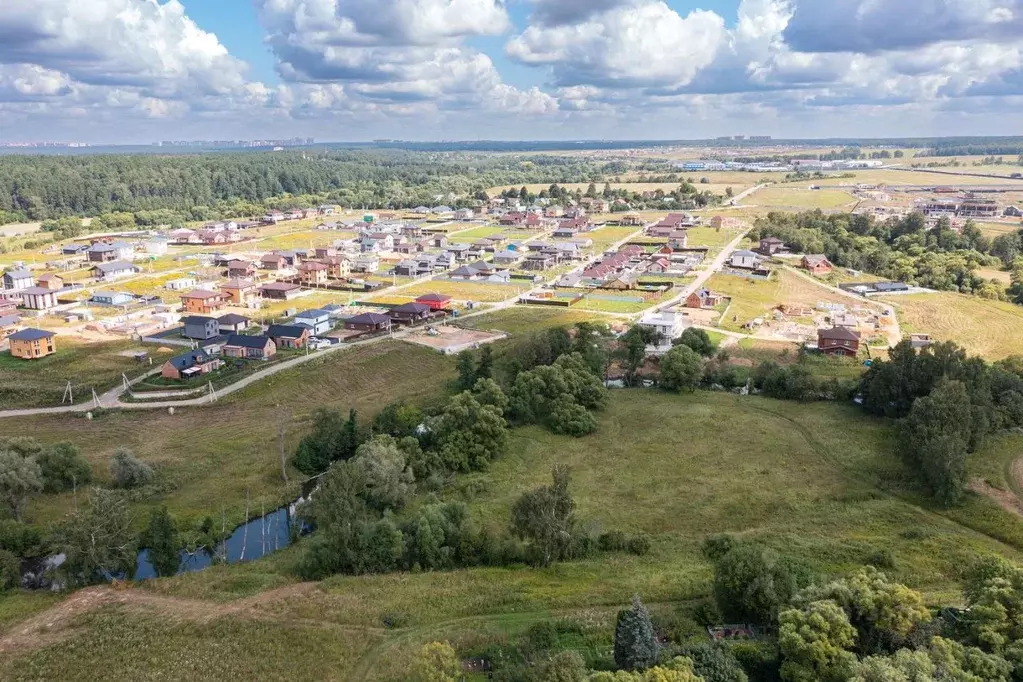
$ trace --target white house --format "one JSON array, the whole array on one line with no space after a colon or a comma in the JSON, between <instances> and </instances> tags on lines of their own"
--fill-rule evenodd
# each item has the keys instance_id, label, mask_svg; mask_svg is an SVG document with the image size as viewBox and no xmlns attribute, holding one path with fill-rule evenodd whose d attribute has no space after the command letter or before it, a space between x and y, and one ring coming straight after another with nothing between
<instances>
[{"instance_id":1,"label":"white house","mask_svg":"<svg viewBox=\"0 0 1023 682\"><path fill-rule=\"evenodd\" d=\"M363 255L352 258L352 264L351 269L356 272L374 273L378 271L379 267L379 257L368 255Z\"/></svg>"},{"instance_id":2,"label":"white house","mask_svg":"<svg viewBox=\"0 0 1023 682\"><path fill-rule=\"evenodd\" d=\"M198 287L196 279L189 277L185 277L167 281L164 286L168 289L174 291L180 291L191 290Z\"/></svg>"},{"instance_id":3,"label":"white house","mask_svg":"<svg viewBox=\"0 0 1023 682\"><path fill-rule=\"evenodd\" d=\"M736 268L751 269L755 269L759 264L759 258L757 254L748 250L740 250L734 252L731 256L729 261L731 266Z\"/></svg>"},{"instance_id":4,"label":"white house","mask_svg":"<svg viewBox=\"0 0 1023 682\"><path fill-rule=\"evenodd\" d=\"M145 247L146 253L152 255L162 255L167 253L168 249L168 240L162 237L154 237L146 242Z\"/></svg>"},{"instance_id":5,"label":"white house","mask_svg":"<svg viewBox=\"0 0 1023 682\"><path fill-rule=\"evenodd\" d=\"M318 335L326 333L331 329L330 312L326 310L318 309L314 309L298 313L294 318L294 325L306 326L310 328L313 335Z\"/></svg>"},{"instance_id":6,"label":"white house","mask_svg":"<svg viewBox=\"0 0 1023 682\"><path fill-rule=\"evenodd\" d=\"M115 261L108 263L98 263L92 269L92 273L95 278L100 281L112 281L129 277L138 272L138 268L126 261Z\"/></svg>"},{"instance_id":7,"label":"white house","mask_svg":"<svg viewBox=\"0 0 1023 682\"><path fill-rule=\"evenodd\" d=\"M674 312L654 312L646 315L640 320L638 324L652 329L661 335L663 339L668 341L679 337L686 326L683 316Z\"/></svg>"},{"instance_id":8,"label":"white house","mask_svg":"<svg viewBox=\"0 0 1023 682\"><path fill-rule=\"evenodd\" d=\"M34 286L34 279L32 273L27 269L19 268L6 271L3 275L3 288L14 291L27 289Z\"/></svg>"}]
</instances>

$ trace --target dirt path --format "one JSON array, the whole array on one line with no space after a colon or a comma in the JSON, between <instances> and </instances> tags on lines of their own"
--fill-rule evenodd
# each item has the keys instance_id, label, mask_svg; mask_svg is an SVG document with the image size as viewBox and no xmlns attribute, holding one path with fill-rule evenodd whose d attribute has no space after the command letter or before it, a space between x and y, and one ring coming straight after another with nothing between
<instances>
[{"instance_id":1,"label":"dirt path","mask_svg":"<svg viewBox=\"0 0 1023 682\"><path fill-rule=\"evenodd\" d=\"M164 595L142 588L117 588L107 585L90 587L77 591L58 604L12 627L0 639L0 654L24 654L60 641L74 633L73 624L80 616L106 606L117 606L171 620L200 624L207 624L221 617L229 616L253 619L279 619L279 613L273 607L282 603L307 598L319 590L319 583L303 582L274 589L224 604L217 602ZM290 623L335 627L334 624L316 621L308 622L289 619ZM383 631L383 628L351 627L346 629L364 631Z\"/></svg>"}]
</instances>

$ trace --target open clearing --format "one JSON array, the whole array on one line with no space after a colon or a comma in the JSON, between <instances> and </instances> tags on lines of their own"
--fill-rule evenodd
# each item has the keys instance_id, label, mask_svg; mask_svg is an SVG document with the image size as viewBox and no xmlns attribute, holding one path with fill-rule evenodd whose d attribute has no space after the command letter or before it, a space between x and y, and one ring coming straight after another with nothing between
<instances>
[{"instance_id":1,"label":"open clearing","mask_svg":"<svg viewBox=\"0 0 1023 682\"><path fill-rule=\"evenodd\" d=\"M33 436L44 442L70 440L80 447L102 483L106 481L108 460L118 446L126 446L160 472L160 486L138 501L142 508L166 504L175 517L186 523L198 522L206 515L220 516L223 509L229 525L243 518L247 490L254 509L271 509L294 498L301 475L292 471L289 486L280 481L276 444L278 424L287 423L287 444L291 453L307 430L307 418L315 408L357 409L366 419L398 396L412 401L431 399L443 391L445 379L452 373L452 361L431 350L389 341L332 353L300 367L282 372L208 406L176 409L174 416L164 411L112 411L101 413L92 422L78 415L52 415L4 420L4 435ZM27 519L34 524L55 521L73 507L71 494L38 496L28 506Z\"/></svg>"},{"instance_id":2,"label":"open clearing","mask_svg":"<svg viewBox=\"0 0 1023 682\"><path fill-rule=\"evenodd\" d=\"M502 331L514 335L527 334L553 327L574 325L580 322L607 322L609 319L597 312L589 312L575 308L548 308L537 306L516 306L462 320L456 321L457 326L474 329Z\"/></svg>"},{"instance_id":3,"label":"open clearing","mask_svg":"<svg viewBox=\"0 0 1023 682\"><path fill-rule=\"evenodd\" d=\"M919 294L889 297L883 299L894 306L903 324L905 333L928 333L934 339L941 341L949 340L958 343L972 353L994 360L1017 354L1023 354L1023 307L1006 302L992 301L956 293L943 292L931 294Z\"/></svg>"},{"instance_id":4,"label":"open clearing","mask_svg":"<svg viewBox=\"0 0 1023 682\"><path fill-rule=\"evenodd\" d=\"M298 547L259 561L146 583L137 597L100 601L108 604L61 622L0 662L3 679L61 679L72 673L82 679L137 679L141 669L152 679L178 676L184 659L203 675L226 679L256 678L406 680L410 656L425 642L445 638L457 646L482 648L554 615L571 615L613 631L614 612L637 592L658 613L710 595L710 567L699 551L702 540L715 533L734 532L801 558L823 573L847 571L864 564L874 552L888 550L896 559L892 577L924 592L933 603L957 600L961 568L979 555L995 553L1019 560L1023 539L1023 521L982 496L970 494L964 506L948 512L931 508L912 490L899 487L907 476L893 450L890 427L846 405L789 403L717 393L675 396L650 390L615 391L596 434L580 439L556 436L535 427L513 431L510 452L486 472L462 477L447 497L468 500L471 513L479 522L503 531L511 504L521 493L549 480L550 466L556 462L570 465L577 520L594 528L648 534L653 548L645 557L609 553L540 570L521 566L421 573L333 577L317 585L297 584L287 574ZM1000 466L1006 453L1023 444L1020 436L1006 436L971 458L971 475ZM385 619L398 624L385 630Z\"/></svg>"},{"instance_id":5,"label":"open clearing","mask_svg":"<svg viewBox=\"0 0 1023 682\"><path fill-rule=\"evenodd\" d=\"M758 190L753 196L748 199L748 203L760 206L775 207L789 207L802 210L809 209L836 209L851 206L857 200L850 194L841 190L830 189L812 190L808 189L808 185L815 181L809 180L806 185L792 186L786 185L769 187Z\"/></svg>"},{"instance_id":6,"label":"open clearing","mask_svg":"<svg viewBox=\"0 0 1023 682\"><path fill-rule=\"evenodd\" d=\"M855 302L786 270L779 268L770 280L757 280L725 274L715 274L708 281L705 288L731 297L731 304L721 324L722 328L733 331L741 331L743 325L757 318L769 319L771 311L780 304L798 305L813 308L820 302L840 303L852 306Z\"/></svg>"},{"instance_id":7,"label":"open clearing","mask_svg":"<svg viewBox=\"0 0 1023 682\"><path fill-rule=\"evenodd\" d=\"M415 285L401 291L402 294L415 298L430 293L436 293L450 296L454 299L460 301L501 302L530 290L534 285L530 282L523 280L517 281L513 280L513 284L488 284L477 282L453 280L436 279Z\"/></svg>"}]
</instances>

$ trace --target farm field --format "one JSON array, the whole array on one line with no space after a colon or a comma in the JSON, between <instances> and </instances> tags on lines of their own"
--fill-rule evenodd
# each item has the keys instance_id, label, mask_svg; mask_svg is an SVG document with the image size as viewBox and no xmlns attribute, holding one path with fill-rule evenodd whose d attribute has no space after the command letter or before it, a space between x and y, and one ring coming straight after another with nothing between
<instances>
[{"instance_id":1,"label":"farm field","mask_svg":"<svg viewBox=\"0 0 1023 682\"><path fill-rule=\"evenodd\" d=\"M772 309L782 303L815 307L818 302L828 302L850 304L855 302L783 269L779 269L769 281L755 280L733 275L715 274L708 281L706 288L731 297L731 303L720 327L732 331L741 331L743 325L757 318L767 319Z\"/></svg>"},{"instance_id":2,"label":"farm field","mask_svg":"<svg viewBox=\"0 0 1023 682\"><path fill-rule=\"evenodd\" d=\"M976 223L977 226L985 236L993 238L1005 234L1009 234L1017 232L1023 228L1023 221L1016 220L1011 222L980 222Z\"/></svg>"},{"instance_id":3,"label":"farm field","mask_svg":"<svg viewBox=\"0 0 1023 682\"><path fill-rule=\"evenodd\" d=\"M287 424L287 446L292 453L307 429L307 421L312 411L321 406L343 409L356 408L365 419L394 399L428 400L442 392L454 364L436 352L388 341L331 353L297 368L285 371L228 396L209 406L177 409L173 416L162 410L105 412L88 422L83 416L62 415L4 419L4 435L31 435L44 442L71 441L78 444L102 482L107 478L107 461L118 446L126 446L159 471L164 485L148 498L135 500L141 508L165 504L184 524L198 523L204 516L225 513L229 526L243 518L247 491L255 508L273 508L294 497L301 475L291 470L291 483L285 485L280 481L276 441L279 423ZM71 508L73 500L69 494L38 497L31 502L25 515L33 524L56 521Z\"/></svg>"},{"instance_id":4,"label":"farm field","mask_svg":"<svg viewBox=\"0 0 1023 682\"><path fill-rule=\"evenodd\" d=\"M90 401L93 387L99 395L122 382L121 374L126 373L130 379L152 368L147 364L141 366L130 354L134 352L145 351L153 358L153 367L157 367L172 353L160 352L158 346L129 340L91 343L65 334L58 334L55 339L57 350L55 354L35 360L24 360L12 357L7 350L0 352L0 409L59 406L68 381L71 382L75 403ZM4 424L5 430L11 428L12 424Z\"/></svg>"},{"instance_id":5,"label":"farm field","mask_svg":"<svg viewBox=\"0 0 1023 682\"><path fill-rule=\"evenodd\" d=\"M749 198L749 202L758 206L777 207L789 207L800 210L811 209L836 209L850 206L856 201L853 196L842 190L823 189L819 190L810 190L804 185L797 186L774 186L758 190L753 196Z\"/></svg>"},{"instance_id":6,"label":"farm field","mask_svg":"<svg viewBox=\"0 0 1023 682\"><path fill-rule=\"evenodd\" d=\"M1002 178L985 177L978 175L971 175L973 167L960 167L958 168L936 168L935 171L944 171L940 173L914 169L901 170L895 169L875 169L850 171L856 176L848 180L854 183L900 185L924 185L928 186L943 185L1021 185L1023 181L1006 177Z\"/></svg>"},{"instance_id":7,"label":"farm field","mask_svg":"<svg viewBox=\"0 0 1023 682\"><path fill-rule=\"evenodd\" d=\"M902 324L904 333L927 333L937 340L943 341L950 340L966 348L970 353L980 355L990 360L997 360L1010 355L1023 354L1023 307L1005 302L993 301L951 292L887 297L883 299L895 308Z\"/></svg>"},{"instance_id":8,"label":"farm field","mask_svg":"<svg viewBox=\"0 0 1023 682\"><path fill-rule=\"evenodd\" d=\"M866 563L875 551L889 551L896 559L892 577L924 592L931 604L958 600L961 567L978 556L996 553L1019 561L1023 538L1023 522L985 498L970 493L964 506L950 512L930 507L914 490L898 487L907 476L894 452L889 426L846 405L789 403L717 393L678 396L647 390L614 391L596 434L580 439L556 436L535 427L513 431L509 453L485 472L461 477L457 490L479 490L469 500L470 514L480 523L504 532L512 503L521 493L547 481L553 462L570 466L577 519L596 528L646 534L652 551L643 557L610 553L541 569L518 567L334 577L317 584L296 584L288 572L298 553L293 549L256 562L146 583L125 598L129 606L104 608L82 617L53 645L4 657L0 669L3 679L58 678L71 669L85 678L126 679L142 666L154 676L173 676L183 657L196 656L195 668L222 678L280 676L285 669L290 680L321 679L328 669L340 680L406 680L410 657L426 642L444 638L462 650L503 642L550 616L572 616L611 634L617 609L638 593L654 612L689 618L682 605L695 605L710 595L710 566L699 551L702 540L715 533L734 532L800 558L824 573L847 571ZM1023 438L1008 435L971 458L972 475L996 469ZM757 433L757 440L721 437L723 422L731 433Z\"/></svg>"},{"instance_id":9,"label":"farm field","mask_svg":"<svg viewBox=\"0 0 1023 682\"><path fill-rule=\"evenodd\" d=\"M533 285L529 282L523 281L513 284L490 284L468 281L437 279L418 284L402 290L401 294L415 298L428 293L437 293L447 295L458 301L501 302L528 291Z\"/></svg>"}]
</instances>

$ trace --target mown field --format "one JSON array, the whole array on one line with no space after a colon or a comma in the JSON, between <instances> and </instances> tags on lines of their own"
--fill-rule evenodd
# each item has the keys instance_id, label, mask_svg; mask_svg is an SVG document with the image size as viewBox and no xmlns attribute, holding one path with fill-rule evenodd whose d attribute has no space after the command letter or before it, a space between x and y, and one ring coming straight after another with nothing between
<instances>
[{"instance_id":1,"label":"mown field","mask_svg":"<svg viewBox=\"0 0 1023 682\"><path fill-rule=\"evenodd\" d=\"M72 336L58 334L55 338L57 353L43 358L31 360L16 359L7 351L0 352L0 409L58 406L61 402L67 383L71 382L75 404L90 401L93 387L99 395L121 383L123 372L131 379L152 368L147 364L139 364L129 353L145 351L153 358L153 367L157 367L172 353L160 352L159 347L149 344L141 344L130 340L94 343L86 342Z\"/></svg>"},{"instance_id":2,"label":"mown field","mask_svg":"<svg viewBox=\"0 0 1023 682\"><path fill-rule=\"evenodd\" d=\"M992 360L1023 353L1023 307L1011 303L985 300L980 298L949 292L889 297L884 300L895 308L902 324L904 333L926 333L941 341L949 340L960 344L973 354L980 355Z\"/></svg>"},{"instance_id":3,"label":"mown field","mask_svg":"<svg viewBox=\"0 0 1023 682\"><path fill-rule=\"evenodd\" d=\"M534 622L566 615L612 632L615 611L638 593L654 612L678 616L710 594L710 567L699 551L707 536L727 531L801 558L820 573L841 573L865 564L876 551L887 550L894 558L893 577L923 591L932 604L957 602L962 566L989 552L1021 560L1023 521L987 499L971 493L964 506L948 512L933 508L915 490L894 453L890 426L845 405L792 403L706 392L681 397L648 390L615 391L596 434L577 440L530 428L514 431L509 452L486 472L463 476L444 496L467 501L476 521L503 531L513 502L521 493L547 481L554 462L570 465L577 520L589 528L646 534L653 545L648 555L604 554L543 569L521 566L373 576L339 576L317 584L295 584L288 572L300 547L257 562L147 583L124 597L125 606L109 606L71 619L72 629L48 628L44 639L7 652L0 664L3 679L180 679L182 671L225 679L406 680L411 655L425 642L445 638L463 650L504 642ZM1008 436L993 443L970 462L974 473L999 470L1008 453L1023 444L1023 436Z\"/></svg>"},{"instance_id":4,"label":"mown field","mask_svg":"<svg viewBox=\"0 0 1023 682\"><path fill-rule=\"evenodd\" d=\"M597 312L586 311L576 308L547 308L539 306L526 306L522 305L457 321L457 326L473 329L502 331L512 335L526 334L558 326L571 326L581 322L608 322L609 318Z\"/></svg>"},{"instance_id":5,"label":"mown field","mask_svg":"<svg viewBox=\"0 0 1023 682\"><path fill-rule=\"evenodd\" d=\"M457 301L497 302L504 301L531 289L535 285L525 280L517 281L513 280L513 284L488 284L480 282L436 279L412 286L397 292L414 298L429 293L437 293L450 296Z\"/></svg>"},{"instance_id":6,"label":"mown field","mask_svg":"<svg viewBox=\"0 0 1023 682\"><path fill-rule=\"evenodd\" d=\"M254 510L263 505L269 510L294 497L300 475L292 470L290 485L281 483L277 444L279 424L285 423L289 453L307 431L308 417L320 405L345 410L355 408L367 418L395 398L430 400L444 390L454 363L440 354L418 347L391 341L336 352L261 381L205 407L178 408L172 416L163 410L101 412L92 422L77 414L4 419L0 425L8 436L33 436L45 442L72 441L82 449L100 482L108 481L108 461L118 446L126 446L158 470L160 483L150 496L137 500L140 509L164 504L186 523L197 522L207 515L226 514L229 524L243 518L247 492ZM36 496L27 508L27 519L34 524L56 521L74 505L71 494Z\"/></svg>"},{"instance_id":7,"label":"mown field","mask_svg":"<svg viewBox=\"0 0 1023 682\"><path fill-rule=\"evenodd\" d=\"M772 310L780 304L802 305L813 308L820 302L841 303L851 305L855 302L784 269L778 269L770 280L756 280L725 274L715 274L708 281L706 288L731 297L731 302L721 326L729 331L740 331L743 325L759 317L767 319Z\"/></svg>"},{"instance_id":8,"label":"mown field","mask_svg":"<svg viewBox=\"0 0 1023 682\"><path fill-rule=\"evenodd\" d=\"M850 194L844 191L831 189L809 190L808 185L814 181L807 181L808 184L776 186L760 189L748 199L747 203L774 208L815 209L836 209L850 206L855 202L855 198Z\"/></svg>"}]
</instances>

